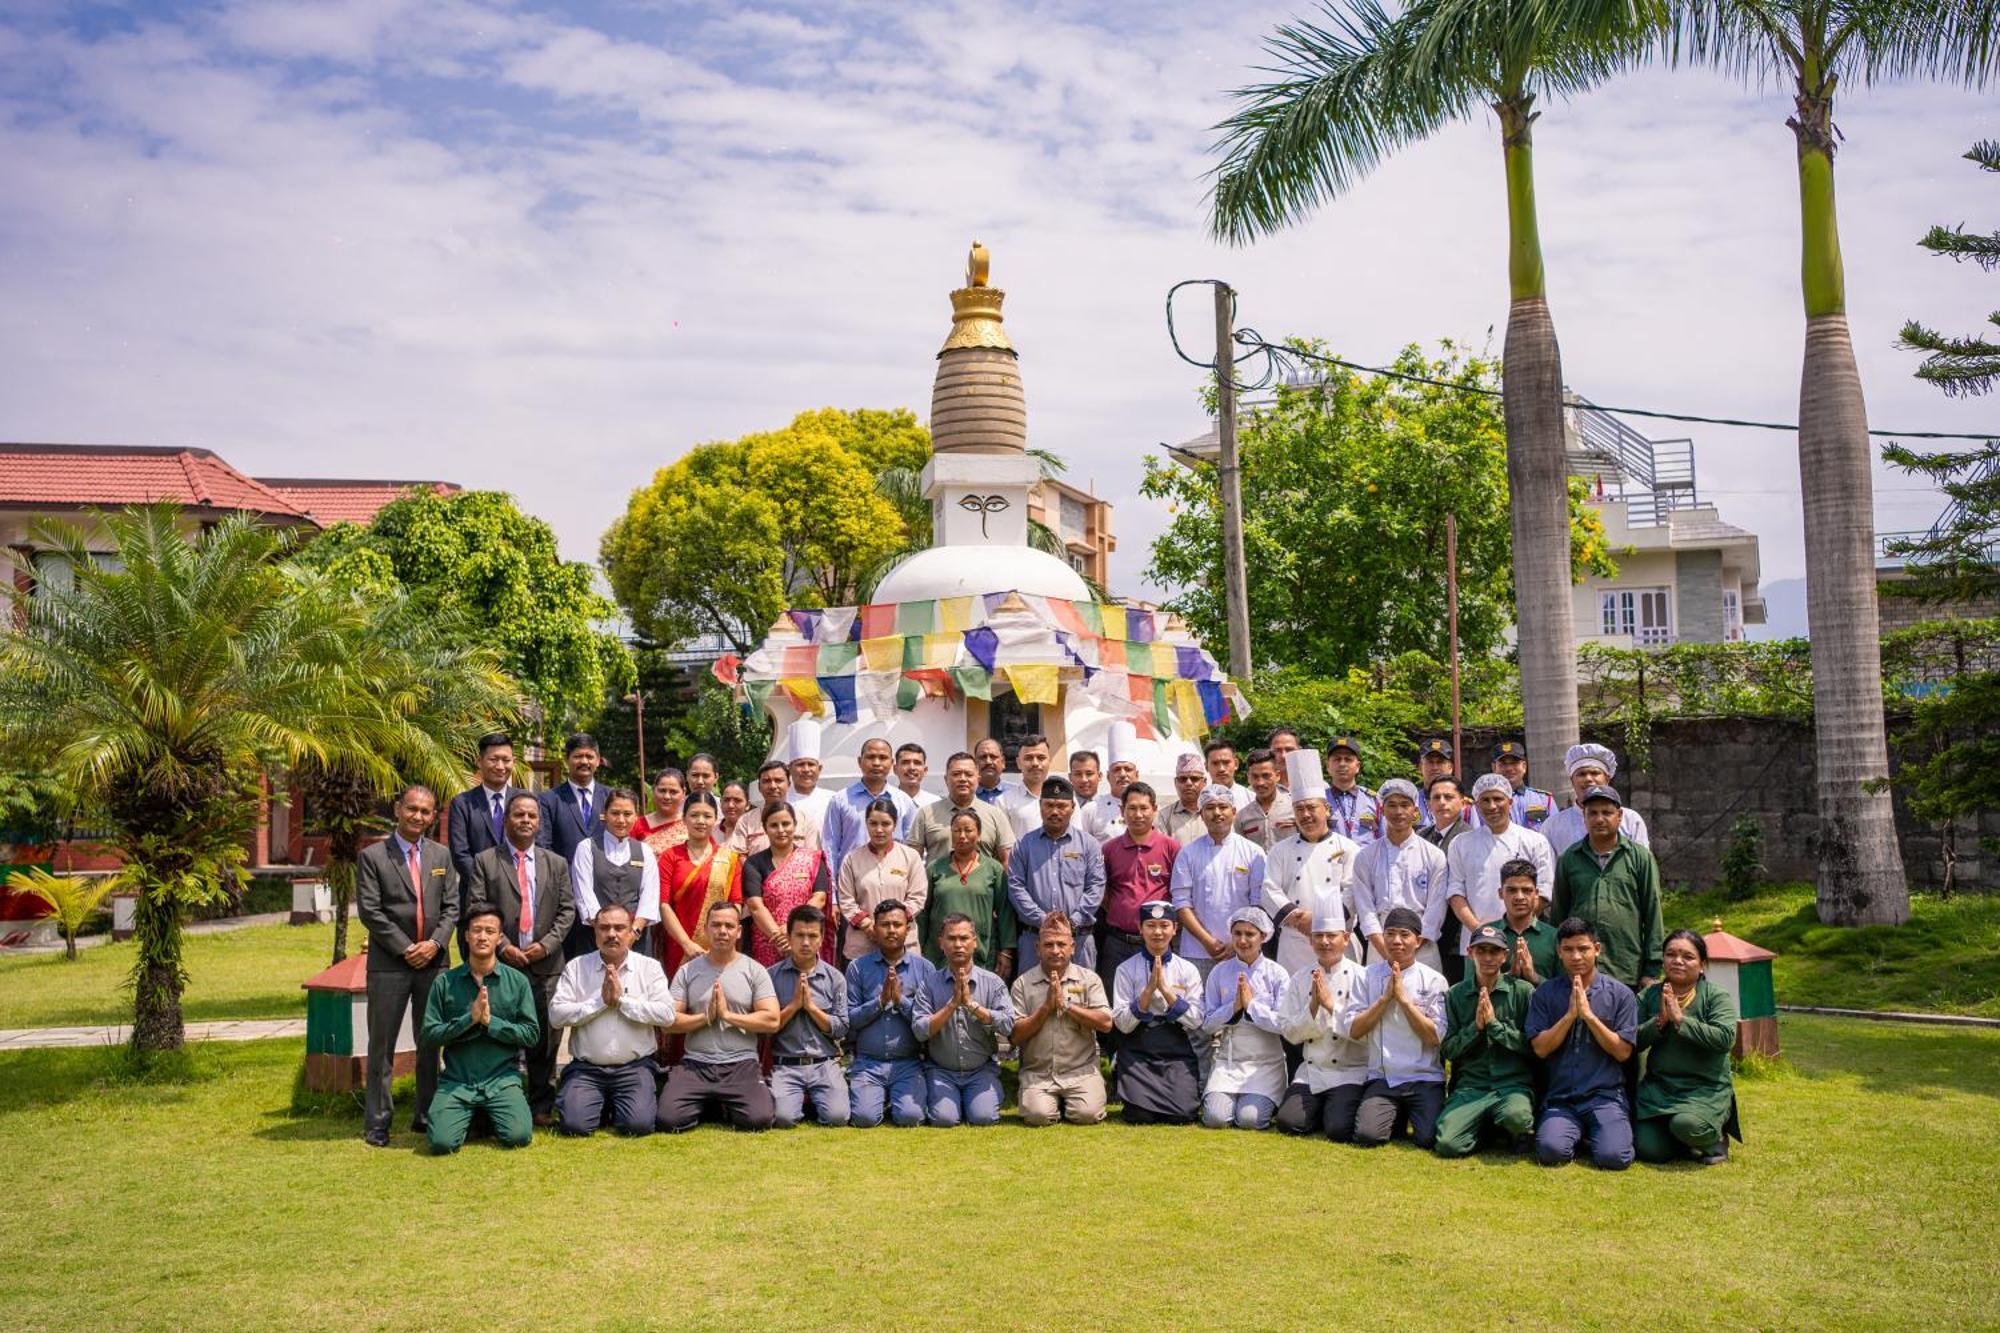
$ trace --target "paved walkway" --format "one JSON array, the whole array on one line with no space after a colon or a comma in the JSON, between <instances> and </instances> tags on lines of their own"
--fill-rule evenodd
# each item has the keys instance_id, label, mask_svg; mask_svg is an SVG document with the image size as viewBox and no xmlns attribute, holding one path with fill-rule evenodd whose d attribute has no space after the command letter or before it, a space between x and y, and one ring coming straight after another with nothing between
<instances>
[{"instance_id":1,"label":"paved walkway","mask_svg":"<svg viewBox=\"0 0 2000 1333\"><path fill-rule=\"evenodd\" d=\"M191 935L202 935L228 933L249 927L290 922L290 912L286 911L214 919L190 923L184 927L184 932ZM65 944L58 933L48 942L17 946L6 951L9 956L56 953L64 950ZM112 939L109 931L78 937L77 946L80 951L109 943Z\"/></svg>"},{"instance_id":2,"label":"paved walkway","mask_svg":"<svg viewBox=\"0 0 2000 1333\"><path fill-rule=\"evenodd\" d=\"M0 1029L0 1051L58 1047L63 1048L120 1045L130 1041L131 1029L125 1025ZM188 1041L243 1041L274 1038L304 1037L307 1023L302 1018L289 1020L255 1020L188 1023L185 1035Z\"/></svg>"}]
</instances>

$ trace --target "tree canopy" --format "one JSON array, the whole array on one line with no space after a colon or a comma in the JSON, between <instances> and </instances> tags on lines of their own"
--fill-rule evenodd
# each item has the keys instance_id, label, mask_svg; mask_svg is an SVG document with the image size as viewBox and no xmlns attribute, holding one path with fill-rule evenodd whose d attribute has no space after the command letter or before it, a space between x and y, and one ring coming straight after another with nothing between
<instances>
[{"instance_id":1,"label":"tree canopy","mask_svg":"<svg viewBox=\"0 0 2000 1333\"><path fill-rule=\"evenodd\" d=\"M1446 388L1340 372L1312 387L1280 387L1274 403L1247 419L1240 432L1244 525L1252 636L1257 659L1328 677L1412 651L1447 659L1444 517L1457 513L1461 654L1471 658L1496 651L1514 618L1512 546L1501 401L1462 388L1495 388L1496 365L1446 343L1435 361L1411 346L1398 358L1394 369L1462 387ZM1167 603L1210 643L1226 639L1218 492L1212 467L1187 468L1149 458L1141 493L1168 502L1174 517L1153 545L1148 579L1180 591ZM1574 570L1615 573L1600 521L1578 485L1570 496Z\"/></svg>"},{"instance_id":2,"label":"tree canopy","mask_svg":"<svg viewBox=\"0 0 2000 1333\"><path fill-rule=\"evenodd\" d=\"M625 512L604 534L600 552L615 595L642 637L666 645L714 634L747 653L787 606L843 605L859 601L881 559L903 547L908 534L898 509L877 490L877 476L892 469L920 469L929 454L929 435L908 410L824 409L802 413L783 429L695 446L632 495Z\"/></svg>"},{"instance_id":3,"label":"tree canopy","mask_svg":"<svg viewBox=\"0 0 2000 1333\"><path fill-rule=\"evenodd\" d=\"M419 612L429 612L477 642L498 649L504 667L534 700L549 735L597 712L608 692L628 689L632 669L621 641L606 625L618 608L595 587L595 572L587 562L563 560L550 524L521 511L510 496L500 492L470 491L444 496L418 489L382 508L365 529L343 524L321 535L301 555L302 564L327 569L349 585L406 593Z\"/></svg>"},{"instance_id":4,"label":"tree canopy","mask_svg":"<svg viewBox=\"0 0 2000 1333\"><path fill-rule=\"evenodd\" d=\"M1915 374L1951 395L1978 395L1989 391L2000 374L2000 336L1975 334L1953 337L1911 319L1900 332L1898 346L1928 354ZM1917 244L1935 254L1961 262L1969 260L1988 273L2000 265L2000 229L1989 233L1970 232L1961 227L1933 226ZM1979 141L1964 156L1986 172L2000 174L2000 141ZM2000 328L2000 310L1990 314L1988 322Z\"/></svg>"}]
</instances>

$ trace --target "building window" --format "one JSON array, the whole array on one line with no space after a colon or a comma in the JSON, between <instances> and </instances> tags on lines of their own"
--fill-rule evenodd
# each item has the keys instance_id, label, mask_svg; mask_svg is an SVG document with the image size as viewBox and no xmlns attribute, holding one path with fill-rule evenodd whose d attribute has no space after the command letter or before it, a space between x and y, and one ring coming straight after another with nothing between
<instances>
[{"instance_id":1,"label":"building window","mask_svg":"<svg viewBox=\"0 0 2000 1333\"><path fill-rule=\"evenodd\" d=\"M55 551L40 551L33 554L32 565L37 592L44 589L56 592L68 592L75 586L71 561L66 554ZM122 570L122 562L114 552L90 552L90 559L98 568L114 572Z\"/></svg>"},{"instance_id":2,"label":"building window","mask_svg":"<svg viewBox=\"0 0 2000 1333\"><path fill-rule=\"evenodd\" d=\"M1086 540L1087 522L1087 509L1084 501L1062 493L1059 497L1059 531L1065 542L1082 542Z\"/></svg>"},{"instance_id":3,"label":"building window","mask_svg":"<svg viewBox=\"0 0 2000 1333\"><path fill-rule=\"evenodd\" d=\"M1639 646L1663 646L1672 642L1667 589L1662 588L1606 589L1600 597L1602 637L1630 638Z\"/></svg>"},{"instance_id":4,"label":"building window","mask_svg":"<svg viewBox=\"0 0 2000 1333\"><path fill-rule=\"evenodd\" d=\"M1074 571L1087 576L1090 572L1090 561L1086 555L1072 549L1068 554L1068 561Z\"/></svg>"},{"instance_id":5,"label":"building window","mask_svg":"<svg viewBox=\"0 0 2000 1333\"><path fill-rule=\"evenodd\" d=\"M1740 591L1736 589L1726 589L1723 593L1723 607L1725 640L1729 642L1740 642L1744 640L1744 628L1741 608Z\"/></svg>"}]
</instances>

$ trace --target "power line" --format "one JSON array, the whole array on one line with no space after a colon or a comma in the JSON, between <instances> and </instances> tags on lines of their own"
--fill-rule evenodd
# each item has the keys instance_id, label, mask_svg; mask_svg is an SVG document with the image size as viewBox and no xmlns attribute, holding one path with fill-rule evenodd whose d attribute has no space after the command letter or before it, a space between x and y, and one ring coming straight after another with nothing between
<instances>
[{"instance_id":1,"label":"power line","mask_svg":"<svg viewBox=\"0 0 2000 1333\"><path fill-rule=\"evenodd\" d=\"M1495 398L1503 396L1502 390L1447 381L1383 367L1370 366L1323 354L1270 342L1252 328L1239 328L1233 338L1235 344L1249 349L1241 356L1231 358L1231 368L1260 355L1264 358L1264 371L1253 383L1231 379L1239 389L1257 390L1279 382L1278 368L1287 361L1307 361L1359 373L1425 385L1460 393ZM1797 424L1672 412L1592 403L1594 409L1605 413L1690 423L1797 433ZM1213 372L1215 363L1190 357L1181 346L1173 320L1173 297L1185 286L1221 283L1214 279L1192 279L1179 282L1169 289L1166 302L1166 326L1176 355L1189 364ZM1937 440L1990 441L2000 436L2000 432L1910 431L1870 428L1870 436Z\"/></svg>"}]
</instances>

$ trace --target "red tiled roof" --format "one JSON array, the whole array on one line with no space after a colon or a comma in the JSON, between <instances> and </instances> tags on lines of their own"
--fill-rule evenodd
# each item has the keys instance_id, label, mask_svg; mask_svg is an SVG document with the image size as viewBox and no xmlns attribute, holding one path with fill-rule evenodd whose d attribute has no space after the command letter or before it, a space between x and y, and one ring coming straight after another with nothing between
<instances>
[{"instance_id":1,"label":"red tiled roof","mask_svg":"<svg viewBox=\"0 0 2000 1333\"><path fill-rule=\"evenodd\" d=\"M440 496L455 494L461 489L455 484L436 481L356 480L305 478L263 478L260 482L323 526L344 522L366 525L380 509L415 488L425 488Z\"/></svg>"},{"instance_id":2,"label":"red tiled roof","mask_svg":"<svg viewBox=\"0 0 2000 1333\"><path fill-rule=\"evenodd\" d=\"M19 506L79 507L114 507L162 501L215 510L240 511L295 520L308 520L306 510L268 486L236 470L207 449L142 446L0 443L0 504Z\"/></svg>"}]
</instances>

